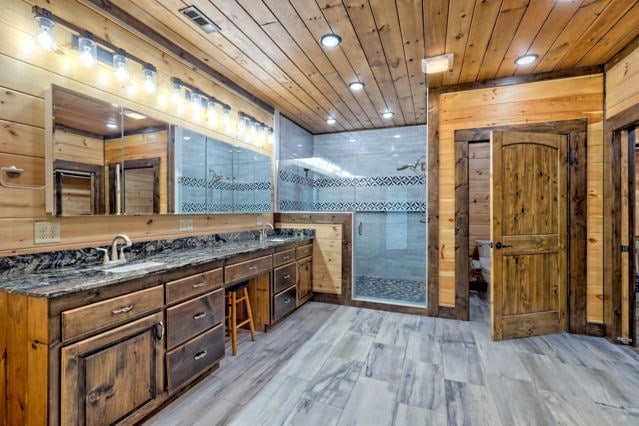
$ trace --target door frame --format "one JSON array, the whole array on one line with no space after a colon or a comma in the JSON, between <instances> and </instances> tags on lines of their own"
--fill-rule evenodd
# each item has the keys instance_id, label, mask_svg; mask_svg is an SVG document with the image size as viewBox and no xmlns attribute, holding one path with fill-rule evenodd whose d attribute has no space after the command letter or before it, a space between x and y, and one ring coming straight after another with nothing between
<instances>
[{"instance_id":1,"label":"door frame","mask_svg":"<svg viewBox=\"0 0 639 426\"><path fill-rule=\"evenodd\" d=\"M587 118L573 120L488 127L456 130L455 135L455 307L456 319L469 320L469 149L469 142L490 141L490 132L494 130L560 134L568 136L569 169L568 174L568 217L567 264L568 268L567 291L568 298L567 303L568 330L573 333L581 334L592 333L588 326L586 313L587 297L587 273L584 267L587 263L587 214L586 210L587 196Z\"/></svg>"},{"instance_id":2,"label":"door frame","mask_svg":"<svg viewBox=\"0 0 639 426\"><path fill-rule=\"evenodd\" d=\"M603 280L605 336L612 341L622 343L617 339L622 336L622 294L623 290L621 280L622 273L621 248L622 217L621 212L621 163L622 159L621 146L621 133L639 125L639 103L629 108L605 120L604 127L604 137L603 162L608 166L604 168L604 200L603 223ZM629 300L630 335L633 345L637 346L636 325L635 291L630 291ZM630 255L634 254L634 242L630 248ZM634 233L634 222L628 231ZM634 269L633 262L630 262L630 269ZM635 289L632 284L627 291ZM630 207L630 211L634 211L634 205Z\"/></svg>"}]
</instances>

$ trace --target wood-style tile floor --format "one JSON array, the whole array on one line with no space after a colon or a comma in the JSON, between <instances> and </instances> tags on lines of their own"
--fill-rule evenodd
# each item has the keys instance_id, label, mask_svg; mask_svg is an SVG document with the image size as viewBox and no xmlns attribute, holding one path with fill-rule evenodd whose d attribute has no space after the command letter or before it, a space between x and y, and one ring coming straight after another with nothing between
<instances>
[{"instance_id":1,"label":"wood-style tile floor","mask_svg":"<svg viewBox=\"0 0 639 426\"><path fill-rule=\"evenodd\" d=\"M161 411L147 423L154 425L333 425L628 425L639 425L639 354L626 347L617 346L599 338L561 334L498 342L491 341L488 320L488 306L477 298L472 297L472 321L464 322L313 303L307 304L271 332L258 335L257 342L241 341L238 357L227 355L220 368Z\"/></svg>"}]
</instances>

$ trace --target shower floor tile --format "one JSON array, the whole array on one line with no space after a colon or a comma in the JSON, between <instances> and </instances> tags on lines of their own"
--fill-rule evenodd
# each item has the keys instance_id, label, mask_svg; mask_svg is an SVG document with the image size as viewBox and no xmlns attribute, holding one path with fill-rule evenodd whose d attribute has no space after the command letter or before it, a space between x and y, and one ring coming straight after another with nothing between
<instances>
[{"instance_id":1,"label":"shower floor tile","mask_svg":"<svg viewBox=\"0 0 639 426\"><path fill-rule=\"evenodd\" d=\"M419 304L424 304L426 300L424 281L418 281L387 278L380 278L364 276L357 276L355 286L355 297L383 299Z\"/></svg>"}]
</instances>

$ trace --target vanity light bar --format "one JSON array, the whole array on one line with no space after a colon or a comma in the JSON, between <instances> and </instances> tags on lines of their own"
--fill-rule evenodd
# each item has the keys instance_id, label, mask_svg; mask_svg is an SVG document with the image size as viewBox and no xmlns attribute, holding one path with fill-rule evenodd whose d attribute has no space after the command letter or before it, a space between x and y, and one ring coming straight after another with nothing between
<instances>
[{"instance_id":1,"label":"vanity light bar","mask_svg":"<svg viewBox=\"0 0 639 426\"><path fill-rule=\"evenodd\" d=\"M243 120L247 120L247 127L250 127L251 125L255 125L259 128L267 128L269 132L273 130L273 128L266 124L260 121L254 117L241 111L238 114L240 122Z\"/></svg>"},{"instance_id":2,"label":"vanity light bar","mask_svg":"<svg viewBox=\"0 0 639 426\"><path fill-rule=\"evenodd\" d=\"M208 101L212 101L217 104L221 105L224 110L230 110L231 106L208 94L202 91L198 88L176 77L172 77L171 80L173 85L179 85L183 88L185 93L184 97L186 100L190 100L190 94L196 92L204 99L204 104Z\"/></svg>"}]
</instances>

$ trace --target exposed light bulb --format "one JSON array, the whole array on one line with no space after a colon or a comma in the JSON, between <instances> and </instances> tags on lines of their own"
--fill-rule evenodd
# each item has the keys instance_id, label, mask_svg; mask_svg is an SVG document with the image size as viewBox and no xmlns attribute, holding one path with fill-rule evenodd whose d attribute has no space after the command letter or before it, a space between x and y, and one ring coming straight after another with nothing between
<instances>
[{"instance_id":1,"label":"exposed light bulb","mask_svg":"<svg viewBox=\"0 0 639 426\"><path fill-rule=\"evenodd\" d=\"M91 33L86 32L84 36L78 38L78 48L80 52L80 62L86 67L94 67L97 62L97 44L93 41Z\"/></svg>"},{"instance_id":2,"label":"exposed light bulb","mask_svg":"<svg viewBox=\"0 0 639 426\"><path fill-rule=\"evenodd\" d=\"M143 85L144 91L148 93L152 93L156 91L155 75L156 71L155 67L150 64L146 64L143 69L144 82Z\"/></svg>"},{"instance_id":3,"label":"exposed light bulb","mask_svg":"<svg viewBox=\"0 0 639 426\"><path fill-rule=\"evenodd\" d=\"M38 29L36 37L36 42L38 46L44 50L49 51L55 51L57 47L57 44L54 37L53 28L55 25L54 21L46 16L42 15L37 15L35 19L38 26Z\"/></svg>"},{"instance_id":4,"label":"exposed light bulb","mask_svg":"<svg viewBox=\"0 0 639 426\"><path fill-rule=\"evenodd\" d=\"M193 119L198 122L201 118L202 108L202 97L198 90L194 90L190 95L191 107L193 115Z\"/></svg>"},{"instance_id":5,"label":"exposed light bulb","mask_svg":"<svg viewBox=\"0 0 639 426\"><path fill-rule=\"evenodd\" d=\"M217 123L217 119L216 102L213 100L209 100L207 103L207 115L208 123L210 127L215 127Z\"/></svg>"},{"instance_id":6,"label":"exposed light bulb","mask_svg":"<svg viewBox=\"0 0 639 426\"><path fill-rule=\"evenodd\" d=\"M178 104L182 103L182 83L180 79L174 78L172 81L172 99L173 103Z\"/></svg>"},{"instance_id":7,"label":"exposed light bulb","mask_svg":"<svg viewBox=\"0 0 639 426\"><path fill-rule=\"evenodd\" d=\"M126 53L123 49L120 49L117 54L113 54L113 60L114 74L117 81L121 82L125 82L129 80L128 61Z\"/></svg>"},{"instance_id":8,"label":"exposed light bulb","mask_svg":"<svg viewBox=\"0 0 639 426\"><path fill-rule=\"evenodd\" d=\"M222 119L225 131L230 134L232 126L230 115L231 108L228 106L224 106L223 113L223 117Z\"/></svg>"},{"instance_id":9,"label":"exposed light bulb","mask_svg":"<svg viewBox=\"0 0 639 426\"><path fill-rule=\"evenodd\" d=\"M274 132L273 128L269 128L268 133L268 139L267 139L269 144L274 144L274 140L275 140L274 136Z\"/></svg>"}]
</instances>

